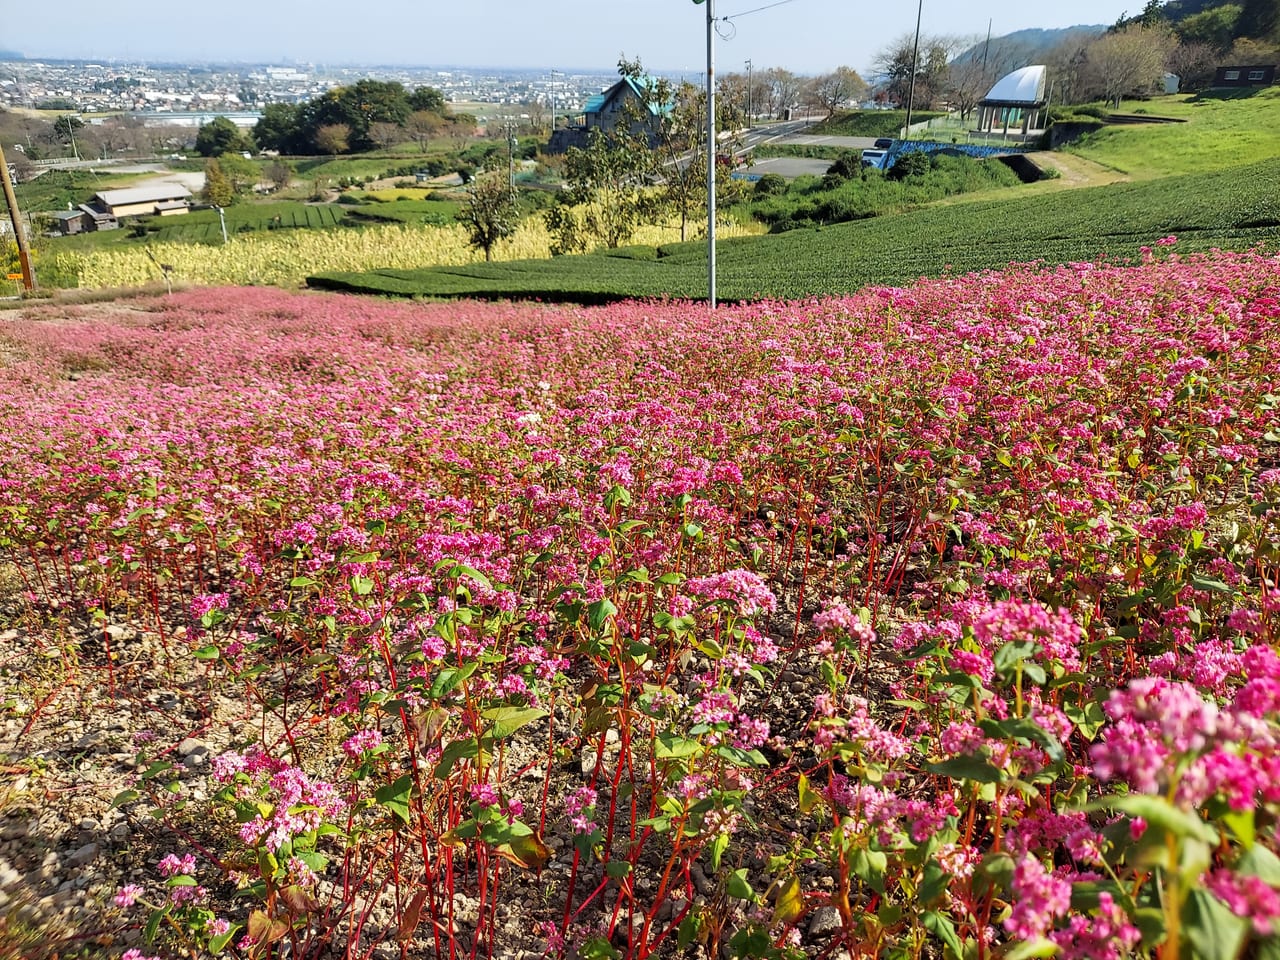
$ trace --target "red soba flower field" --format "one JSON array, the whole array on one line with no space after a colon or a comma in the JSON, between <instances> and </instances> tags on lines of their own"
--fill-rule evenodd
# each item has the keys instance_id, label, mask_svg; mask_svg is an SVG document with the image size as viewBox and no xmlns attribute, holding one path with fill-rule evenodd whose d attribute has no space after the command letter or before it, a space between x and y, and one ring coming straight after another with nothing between
<instances>
[{"instance_id":1,"label":"red soba flower field","mask_svg":"<svg viewBox=\"0 0 1280 960\"><path fill-rule=\"evenodd\" d=\"M641 301L589 308L526 304L409 304L262 289L209 289L107 304L29 306L0 320L0 956L54 958L850 958L973 960L1278 957L1280 948L1280 260L1272 253L1179 255L1171 237L1135 265L1022 266L831 299L727 306Z\"/></svg>"}]
</instances>

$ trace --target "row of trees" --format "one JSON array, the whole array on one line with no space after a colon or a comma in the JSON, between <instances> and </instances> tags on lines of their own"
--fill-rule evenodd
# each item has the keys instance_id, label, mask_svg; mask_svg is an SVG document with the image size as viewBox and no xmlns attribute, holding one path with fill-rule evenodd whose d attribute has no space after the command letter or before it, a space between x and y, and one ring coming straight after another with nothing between
<instances>
[{"instance_id":1,"label":"row of trees","mask_svg":"<svg viewBox=\"0 0 1280 960\"><path fill-rule=\"evenodd\" d=\"M716 96L731 103L732 109L742 116L783 118L789 111L804 110L830 116L837 110L855 105L870 96L870 86L853 68L841 66L830 72L812 77L805 77L783 68L776 67L750 72L729 72L719 76Z\"/></svg>"},{"instance_id":2,"label":"row of trees","mask_svg":"<svg viewBox=\"0 0 1280 960\"><path fill-rule=\"evenodd\" d=\"M423 86L409 91L400 83L365 79L346 87L336 88L301 104L269 104L252 132L259 147L290 154L358 152L415 139L424 148L429 140L455 126L469 132L469 118L449 116L441 91Z\"/></svg>"},{"instance_id":3,"label":"row of trees","mask_svg":"<svg viewBox=\"0 0 1280 960\"><path fill-rule=\"evenodd\" d=\"M91 160L123 155L153 155L182 149L191 136L191 131L174 125L148 126L136 117L121 116L107 118L101 123L87 124L71 113L50 121L30 114L0 110L0 142L4 143L9 160L26 169L29 160L77 155ZM13 150L10 145L21 145L21 150Z\"/></svg>"}]
</instances>

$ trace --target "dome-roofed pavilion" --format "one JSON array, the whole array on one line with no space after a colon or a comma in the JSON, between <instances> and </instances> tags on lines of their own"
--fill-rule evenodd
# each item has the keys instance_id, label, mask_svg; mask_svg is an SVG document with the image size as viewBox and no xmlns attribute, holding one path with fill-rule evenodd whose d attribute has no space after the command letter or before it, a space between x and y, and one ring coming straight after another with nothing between
<instances>
[{"instance_id":1,"label":"dome-roofed pavilion","mask_svg":"<svg viewBox=\"0 0 1280 960\"><path fill-rule=\"evenodd\" d=\"M1006 136L1013 127L1025 138L1032 130L1042 129L1047 100L1046 93L1046 66L1033 65L1018 69L1002 77L978 104L978 130L988 133L1003 132Z\"/></svg>"}]
</instances>

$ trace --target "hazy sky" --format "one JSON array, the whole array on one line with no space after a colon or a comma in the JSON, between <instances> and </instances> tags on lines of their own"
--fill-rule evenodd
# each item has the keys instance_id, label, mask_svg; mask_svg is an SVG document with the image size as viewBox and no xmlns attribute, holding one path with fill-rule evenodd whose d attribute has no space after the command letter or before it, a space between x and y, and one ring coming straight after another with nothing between
<instances>
[{"instance_id":1,"label":"hazy sky","mask_svg":"<svg viewBox=\"0 0 1280 960\"><path fill-rule=\"evenodd\" d=\"M34 3L0 0L0 49L15 49L29 57L219 61L362 63L612 69L620 53L640 57L648 68L670 72L701 72L705 63L705 7L686 0L381 0L359 3L342 0L217 0L212 4L181 0L42 0ZM894 38L914 30L917 5L907 0L886 3L855 0L791 0L759 11L777 0L714 0L724 39L716 41L717 72L741 71L747 58L757 67L782 66L800 73L818 73L842 64L865 70L878 50ZM923 0L923 33L984 35L990 19L995 37L1024 28L1113 23L1124 11L1137 12L1142 0L1078 0L1048 4L1014 0Z\"/></svg>"}]
</instances>

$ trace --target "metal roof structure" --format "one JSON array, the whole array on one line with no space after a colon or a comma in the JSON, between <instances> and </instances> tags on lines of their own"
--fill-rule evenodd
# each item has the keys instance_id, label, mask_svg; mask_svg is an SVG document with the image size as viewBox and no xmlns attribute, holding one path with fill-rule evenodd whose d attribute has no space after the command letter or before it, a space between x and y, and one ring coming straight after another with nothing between
<instances>
[{"instance_id":1,"label":"metal roof structure","mask_svg":"<svg viewBox=\"0 0 1280 960\"><path fill-rule=\"evenodd\" d=\"M1032 65L1013 71L999 80L980 103L981 105L1004 106L1029 106L1040 105L1045 102L1046 82L1046 67L1042 65Z\"/></svg>"},{"instance_id":2,"label":"metal roof structure","mask_svg":"<svg viewBox=\"0 0 1280 960\"><path fill-rule=\"evenodd\" d=\"M192 193L185 187L177 183L170 185L165 185L154 187L142 187L103 191L94 195L94 199L110 207L154 202L159 203L167 201L191 199Z\"/></svg>"}]
</instances>

